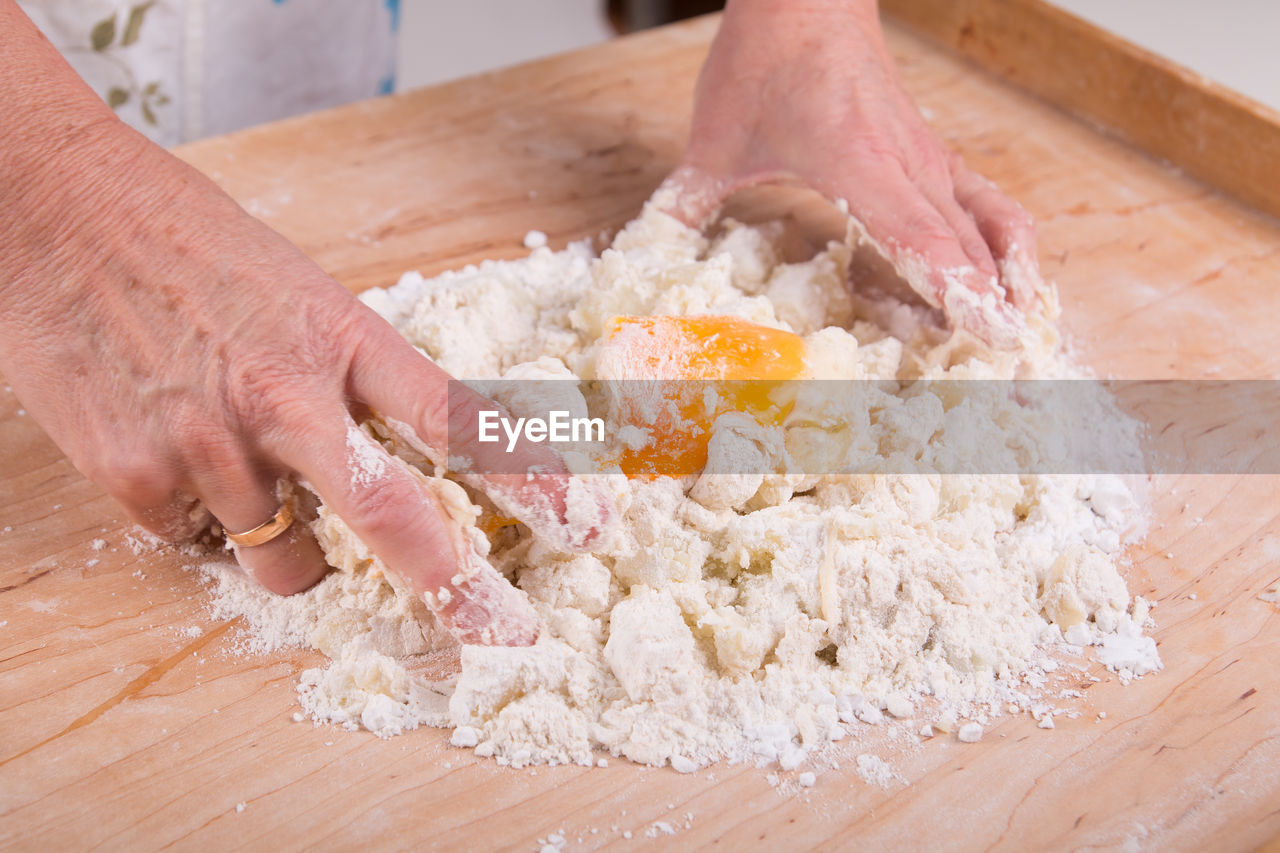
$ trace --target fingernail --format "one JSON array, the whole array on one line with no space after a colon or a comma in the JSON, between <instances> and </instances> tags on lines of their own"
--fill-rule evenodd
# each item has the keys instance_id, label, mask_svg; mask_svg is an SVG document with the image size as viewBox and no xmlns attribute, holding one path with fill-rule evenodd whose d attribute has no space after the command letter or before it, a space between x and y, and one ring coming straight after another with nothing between
<instances>
[{"instance_id":1,"label":"fingernail","mask_svg":"<svg viewBox=\"0 0 1280 853\"><path fill-rule=\"evenodd\" d=\"M442 588L435 593L424 593L423 600L461 644L499 646L529 646L536 642L539 632L539 617L526 596L514 587L493 567L482 561L471 566L469 575L453 577L452 588Z\"/></svg>"}]
</instances>

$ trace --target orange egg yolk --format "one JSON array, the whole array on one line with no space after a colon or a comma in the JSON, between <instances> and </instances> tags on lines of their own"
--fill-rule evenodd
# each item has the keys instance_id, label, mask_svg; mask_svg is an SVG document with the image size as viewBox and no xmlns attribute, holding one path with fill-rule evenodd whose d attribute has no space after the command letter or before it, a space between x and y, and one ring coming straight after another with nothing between
<instances>
[{"instance_id":1,"label":"orange egg yolk","mask_svg":"<svg viewBox=\"0 0 1280 853\"><path fill-rule=\"evenodd\" d=\"M600 364L609 366L603 379L659 380L658 394L670 404L655 413L647 409L646 422L634 424L647 432L649 439L643 447L624 450L617 462L628 477L683 476L703 470L713 424L720 415L731 411L746 412L762 424L775 425L782 421L789 407L777 401L774 392L781 382L805 378L808 374L805 343L798 335L729 316L701 315L693 316L619 316L608 323Z\"/></svg>"}]
</instances>

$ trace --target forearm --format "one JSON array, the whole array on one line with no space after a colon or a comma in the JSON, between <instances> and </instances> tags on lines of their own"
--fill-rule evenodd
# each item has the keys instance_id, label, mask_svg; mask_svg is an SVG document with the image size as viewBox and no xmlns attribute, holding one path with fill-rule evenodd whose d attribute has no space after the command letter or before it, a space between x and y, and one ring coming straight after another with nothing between
<instances>
[{"instance_id":1,"label":"forearm","mask_svg":"<svg viewBox=\"0 0 1280 853\"><path fill-rule=\"evenodd\" d=\"M84 298L85 283L94 280L90 268L127 241L149 209L161 209L161 199L172 197L183 170L180 163L118 120L110 109L83 82L12 0L0 0L0 31L5 35L0 59L0 251L0 363L7 361L4 351L20 345L30 331Z\"/></svg>"},{"instance_id":2,"label":"forearm","mask_svg":"<svg viewBox=\"0 0 1280 853\"><path fill-rule=\"evenodd\" d=\"M12 0L0 0L0 31L3 35L3 49L0 53L0 101L3 117L0 126L0 193L6 206L59 167L62 153L101 139L124 135L126 129L106 104L87 86Z\"/></svg>"}]
</instances>

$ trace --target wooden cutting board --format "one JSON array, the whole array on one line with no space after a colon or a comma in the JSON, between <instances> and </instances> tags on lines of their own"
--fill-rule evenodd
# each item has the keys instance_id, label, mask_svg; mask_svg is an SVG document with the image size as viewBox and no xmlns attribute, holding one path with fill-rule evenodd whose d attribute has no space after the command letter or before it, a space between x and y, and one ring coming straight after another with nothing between
<instances>
[{"instance_id":1,"label":"wooden cutting board","mask_svg":"<svg viewBox=\"0 0 1280 853\"><path fill-rule=\"evenodd\" d=\"M1025 716L1005 718L973 746L946 737L884 749L900 780L882 789L854 773L856 755L877 748L861 730L835 751L839 769L819 765L816 786L798 790L791 773L775 788L762 768L718 765L686 776L612 760L607 768L504 769L449 746L447 732L424 730L391 740L292 722L296 674L319 659L315 653L236 656L237 625L210 621L192 556L136 551L118 506L78 474L3 387L0 416L0 844L24 848L346 848L351 846L528 849L557 832L574 848L635 846L657 820L670 823L676 847L929 849L1126 847L1156 849L1246 848L1280 836L1280 617L1256 595L1280 579L1280 482L1274 477L1182 477L1154 495L1159 521L1129 574L1130 591L1154 599L1165 672L1125 687L1096 665L1079 678L1081 716L1042 732ZM624 223L675 162L686 134L693 81L716 22L701 20L537 63L189 145L179 152L354 290L392 283L407 268L429 274L487 257L518 257L526 230L545 229L555 247ZM1080 357L1103 374L1128 377L1280 377L1280 226L893 26L888 35L910 90L947 142L1029 208L1040 221L1042 267L1061 287L1065 321Z\"/></svg>"}]
</instances>

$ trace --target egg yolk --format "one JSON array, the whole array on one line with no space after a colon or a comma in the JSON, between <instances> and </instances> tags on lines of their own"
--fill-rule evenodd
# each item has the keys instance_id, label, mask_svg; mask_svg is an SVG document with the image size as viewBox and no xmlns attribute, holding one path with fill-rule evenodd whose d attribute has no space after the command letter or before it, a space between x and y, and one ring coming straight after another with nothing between
<instances>
[{"instance_id":1,"label":"egg yolk","mask_svg":"<svg viewBox=\"0 0 1280 853\"><path fill-rule=\"evenodd\" d=\"M617 463L629 477L683 476L701 471L707 460L707 449L715 419L730 410L747 413L764 425L777 425L790 407L777 401L775 391L781 382L804 378L808 373L805 342L798 335L729 316L698 315L694 316L619 316L608 322L600 361L602 378L617 380L658 380L647 390L654 391L664 405L635 407L628 421L646 431L648 439L642 447L624 449Z\"/></svg>"}]
</instances>

